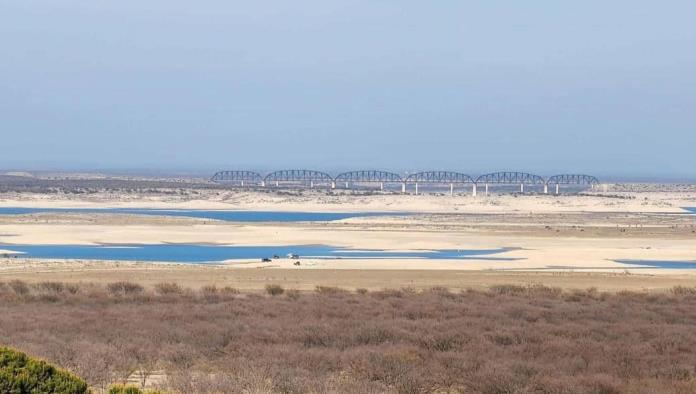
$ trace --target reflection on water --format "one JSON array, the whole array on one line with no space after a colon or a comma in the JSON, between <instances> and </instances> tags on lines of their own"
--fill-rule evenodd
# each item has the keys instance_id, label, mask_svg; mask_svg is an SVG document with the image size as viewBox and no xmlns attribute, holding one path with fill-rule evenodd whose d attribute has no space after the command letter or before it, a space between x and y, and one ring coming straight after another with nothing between
<instances>
[{"instance_id":1,"label":"reflection on water","mask_svg":"<svg viewBox=\"0 0 696 394\"><path fill-rule=\"evenodd\" d=\"M256 259L277 257L281 258L296 255L300 258L331 259L349 258L353 259L376 258L431 259L480 259L515 260L511 258L490 256L511 250L506 248L485 250L422 250L405 252L382 250L367 250L361 249L358 253L354 250L323 245L248 246L207 245L185 244L156 244L152 245L0 245L0 248L23 253L22 257L53 259L115 260L136 261L160 261L193 263L216 262L232 259Z\"/></svg>"},{"instance_id":2,"label":"reflection on water","mask_svg":"<svg viewBox=\"0 0 696 394\"><path fill-rule=\"evenodd\" d=\"M34 208L0 207L0 215L21 215L41 213L86 213L109 214L121 214L182 217L200 218L227 221L244 222L293 222L316 221L320 222L340 220L349 218L397 215L407 215L407 213L369 212L338 213L322 212L297 212L275 211L214 210L162 209L130 208L104 208L100 209L84 208Z\"/></svg>"}]
</instances>

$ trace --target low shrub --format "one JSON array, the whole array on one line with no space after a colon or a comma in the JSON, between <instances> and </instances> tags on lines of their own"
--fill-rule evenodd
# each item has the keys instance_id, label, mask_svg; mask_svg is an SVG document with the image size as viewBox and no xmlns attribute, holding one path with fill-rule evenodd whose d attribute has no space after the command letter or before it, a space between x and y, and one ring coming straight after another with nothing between
<instances>
[{"instance_id":1,"label":"low shrub","mask_svg":"<svg viewBox=\"0 0 696 394\"><path fill-rule=\"evenodd\" d=\"M538 284L534 284L536 285L531 285L528 289L529 294L533 296L545 298L557 298L561 296L563 292L561 288L555 287L551 287Z\"/></svg>"},{"instance_id":2,"label":"low shrub","mask_svg":"<svg viewBox=\"0 0 696 394\"><path fill-rule=\"evenodd\" d=\"M10 287L16 295L21 296L27 295L29 293L29 289L28 285L24 282L19 280L14 280L8 283Z\"/></svg>"},{"instance_id":3,"label":"low shrub","mask_svg":"<svg viewBox=\"0 0 696 394\"><path fill-rule=\"evenodd\" d=\"M108 394L164 394L164 392L155 390L141 390L140 388L130 385L113 385L108 389Z\"/></svg>"},{"instance_id":4,"label":"low shrub","mask_svg":"<svg viewBox=\"0 0 696 394\"><path fill-rule=\"evenodd\" d=\"M275 284L270 284L265 286L266 293L272 296L282 295L284 293L284 289L282 286Z\"/></svg>"},{"instance_id":5,"label":"low shrub","mask_svg":"<svg viewBox=\"0 0 696 394\"><path fill-rule=\"evenodd\" d=\"M24 354L8 348L0 348L0 392L16 394L43 393L77 394L88 393L88 386L84 381L66 371L58 369L43 361L33 359Z\"/></svg>"},{"instance_id":6,"label":"low shrub","mask_svg":"<svg viewBox=\"0 0 696 394\"><path fill-rule=\"evenodd\" d=\"M199 291L202 298L208 302L216 302L227 301L233 299L239 292L237 289L229 287L219 288L213 285L209 286L203 286Z\"/></svg>"},{"instance_id":7,"label":"low shrub","mask_svg":"<svg viewBox=\"0 0 696 394\"><path fill-rule=\"evenodd\" d=\"M228 286L223 287L225 288L220 289L220 292L224 294L231 295L233 295L240 294L240 293L239 289Z\"/></svg>"},{"instance_id":8,"label":"low shrub","mask_svg":"<svg viewBox=\"0 0 696 394\"><path fill-rule=\"evenodd\" d=\"M696 287L695 287L676 286L671 289L671 293L678 296L692 296L696 295Z\"/></svg>"},{"instance_id":9,"label":"low shrub","mask_svg":"<svg viewBox=\"0 0 696 394\"><path fill-rule=\"evenodd\" d=\"M65 289L65 285L60 282L52 282L48 281L46 282L41 282L35 285L35 288L39 291L46 293L61 294Z\"/></svg>"},{"instance_id":10,"label":"low shrub","mask_svg":"<svg viewBox=\"0 0 696 394\"><path fill-rule=\"evenodd\" d=\"M289 299L295 300L299 299L301 294L299 290L294 289L290 289L284 292Z\"/></svg>"},{"instance_id":11,"label":"low shrub","mask_svg":"<svg viewBox=\"0 0 696 394\"><path fill-rule=\"evenodd\" d=\"M318 294L331 295L347 293L347 291L343 289L337 287L321 286L317 286L316 285L315 290Z\"/></svg>"},{"instance_id":12,"label":"low shrub","mask_svg":"<svg viewBox=\"0 0 696 394\"><path fill-rule=\"evenodd\" d=\"M517 295L524 294L527 289L525 286L513 285L495 285L490 287L490 292L500 295Z\"/></svg>"},{"instance_id":13,"label":"low shrub","mask_svg":"<svg viewBox=\"0 0 696 394\"><path fill-rule=\"evenodd\" d=\"M142 293L144 290L143 286L138 284L126 281L121 281L107 284L107 290L111 295L120 296L136 295Z\"/></svg>"},{"instance_id":14,"label":"low shrub","mask_svg":"<svg viewBox=\"0 0 696 394\"><path fill-rule=\"evenodd\" d=\"M71 283L67 283L69 284L65 284L65 290L69 293L74 295L79 293L80 291L80 286L77 284Z\"/></svg>"},{"instance_id":15,"label":"low shrub","mask_svg":"<svg viewBox=\"0 0 696 394\"><path fill-rule=\"evenodd\" d=\"M379 299L396 298L400 298L404 296L404 292L402 290L396 289L383 289L383 290L371 292L370 295L371 295L375 298Z\"/></svg>"},{"instance_id":16,"label":"low shrub","mask_svg":"<svg viewBox=\"0 0 696 394\"><path fill-rule=\"evenodd\" d=\"M162 282L164 283L159 283L155 285L155 289L158 294L163 295L175 295L181 294L185 291L182 286L176 283L168 282Z\"/></svg>"}]
</instances>

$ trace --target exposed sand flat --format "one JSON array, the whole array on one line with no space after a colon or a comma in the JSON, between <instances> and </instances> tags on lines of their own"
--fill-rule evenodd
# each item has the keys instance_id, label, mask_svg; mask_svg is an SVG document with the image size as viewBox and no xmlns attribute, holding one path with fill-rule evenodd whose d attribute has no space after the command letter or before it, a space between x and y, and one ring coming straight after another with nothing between
<instances>
[{"instance_id":1,"label":"exposed sand flat","mask_svg":"<svg viewBox=\"0 0 696 394\"><path fill-rule=\"evenodd\" d=\"M428 249L511 249L503 253L464 260L372 259L347 258L334 260L303 258L299 267L293 265L294 260L281 259L266 263L255 261L229 261L223 266L194 268L189 266L94 262L42 262L20 258L0 261L0 275L6 278L23 277L31 273L43 278L53 275L90 278L98 272L106 278L115 278L143 272L165 272L178 278L177 271L195 270L201 281L215 281L220 270L236 278L252 272L287 272L306 287L311 283L332 283L334 276L348 275L354 278L357 272L393 272L399 285L408 285L411 275L404 272L429 272L447 283L451 274L484 272L488 275L513 275L526 270L531 277L543 276L552 284L554 276L545 276L549 271L595 273L599 276L619 273L644 278L691 278L696 270L654 269L617 263L613 260L657 260L696 261L696 215L687 214L679 207L696 206L696 193L692 191L668 192L622 192L621 198L594 195L590 196L500 195L487 197L418 195L333 196L306 191L294 196L274 193L219 191L199 199L187 199L176 196L115 194L111 196L72 197L35 194L5 195L0 204L5 207L90 208L124 207L198 209L230 209L321 212L330 211L362 212L371 211L394 212L395 216L355 218L326 223L234 223L202 219L83 213L53 213L0 217L0 244L11 251L13 244L70 244L74 245L187 243L254 246L321 244L357 249L417 250ZM420 214L409 216L397 215L405 211Z\"/></svg>"}]
</instances>

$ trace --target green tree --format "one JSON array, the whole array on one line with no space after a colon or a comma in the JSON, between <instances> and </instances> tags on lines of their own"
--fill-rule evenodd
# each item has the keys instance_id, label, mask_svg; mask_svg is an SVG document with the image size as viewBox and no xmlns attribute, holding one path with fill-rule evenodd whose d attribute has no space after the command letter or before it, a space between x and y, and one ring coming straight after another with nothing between
<instances>
[{"instance_id":1,"label":"green tree","mask_svg":"<svg viewBox=\"0 0 696 394\"><path fill-rule=\"evenodd\" d=\"M110 387L108 394L163 394L163 392L158 391L146 390L144 391L134 386L126 385L115 385Z\"/></svg>"}]
</instances>

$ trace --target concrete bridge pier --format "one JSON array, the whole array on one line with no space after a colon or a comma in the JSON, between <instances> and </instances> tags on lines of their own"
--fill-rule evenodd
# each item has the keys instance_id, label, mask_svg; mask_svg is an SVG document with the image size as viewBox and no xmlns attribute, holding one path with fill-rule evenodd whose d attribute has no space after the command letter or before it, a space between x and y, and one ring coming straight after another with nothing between
<instances>
[{"instance_id":1,"label":"concrete bridge pier","mask_svg":"<svg viewBox=\"0 0 696 394\"><path fill-rule=\"evenodd\" d=\"M384 189L384 183L382 182L380 182L380 190L383 191Z\"/></svg>"},{"instance_id":2,"label":"concrete bridge pier","mask_svg":"<svg viewBox=\"0 0 696 394\"><path fill-rule=\"evenodd\" d=\"M402 183L402 186L401 191L403 195L406 191L406 184L404 183Z\"/></svg>"},{"instance_id":3,"label":"concrete bridge pier","mask_svg":"<svg viewBox=\"0 0 696 394\"><path fill-rule=\"evenodd\" d=\"M349 182L345 182L345 188L348 189L349 189Z\"/></svg>"},{"instance_id":4,"label":"concrete bridge pier","mask_svg":"<svg viewBox=\"0 0 696 394\"><path fill-rule=\"evenodd\" d=\"M524 193L524 184L523 182L520 186L520 192L523 193Z\"/></svg>"},{"instance_id":5,"label":"concrete bridge pier","mask_svg":"<svg viewBox=\"0 0 696 394\"><path fill-rule=\"evenodd\" d=\"M335 189L336 187L336 185L335 181L332 181L331 184L331 189Z\"/></svg>"},{"instance_id":6,"label":"concrete bridge pier","mask_svg":"<svg viewBox=\"0 0 696 394\"><path fill-rule=\"evenodd\" d=\"M415 186L415 194L418 195L418 184L416 181Z\"/></svg>"},{"instance_id":7,"label":"concrete bridge pier","mask_svg":"<svg viewBox=\"0 0 696 394\"><path fill-rule=\"evenodd\" d=\"M555 189L555 194L558 195L560 190L559 184L556 184Z\"/></svg>"},{"instance_id":8,"label":"concrete bridge pier","mask_svg":"<svg viewBox=\"0 0 696 394\"><path fill-rule=\"evenodd\" d=\"M244 187L244 182L242 179L241 183L241 187Z\"/></svg>"},{"instance_id":9,"label":"concrete bridge pier","mask_svg":"<svg viewBox=\"0 0 696 394\"><path fill-rule=\"evenodd\" d=\"M310 181L310 188L314 188L314 182L312 181Z\"/></svg>"},{"instance_id":10,"label":"concrete bridge pier","mask_svg":"<svg viewBox=\"0 0 696 394\"><path fill-rule=\"evenodd\" d=\"M276 181L275 184L276 187L279 187L279 181Z\"/></svg>"},{"instance_id":11,"label":"concrete bridge pier","mask_svg":"<svg viewBox=\"0 0 696 394\"><path fill-rule=\"evenodd\" d=\"M486 182L485 187L485 196L487 197L489 194L489 186Z\"/></svg>"},{"instance_id":12,"label":"concrete bridge pier","mask_svg":"<svg viewBox=\"0 0 696 394\"><path fill-rule=\"evenodd\" d=\"M475 197L477 196L477 186L475 182L472 187L472 196Z\"/></svg>"},{"instance_id":13,"label":"concrete bridge pier","mask_svg":"<svg viewBox=\"0 0 696 394\"><path fill-rule=\"evenodd\" d=\"M454 192L454 188L452 183L450 183L450 196L453 196Z\"/></svg>"},{"instance_id":14,"label":"concrete bridge pier","mask_svg":"<svg viewBox=\"0 0 696 394\"><path fill-rule=\"evenodd\" d=\"M544 194L548 194L548 184L544 184Z\"/></svg>"},{"instance_id":15,"label":"concrete bridge pier","mask_svg":"<svg viewBox=\"0 0 696 394\"><path fill-rule=\"evenodd\" d=\"M265 181L262 181L261 183L261 187L265 187L266 185Z\"/></svg>"}]
</instances>

